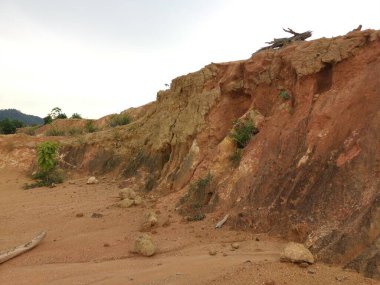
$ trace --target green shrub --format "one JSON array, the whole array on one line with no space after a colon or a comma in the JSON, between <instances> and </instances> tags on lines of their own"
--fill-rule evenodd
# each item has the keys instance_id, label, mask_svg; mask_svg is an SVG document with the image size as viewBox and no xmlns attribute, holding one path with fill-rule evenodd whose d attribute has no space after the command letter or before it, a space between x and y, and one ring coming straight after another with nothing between
<instances>
[{"instance_id":1,"label":"green shrub","mask_svg":"<svg viewBox=\"0 0 380 285\"><path fill-rule=\"evenodd\" d=\"M58 144L59 143L46 141L39 144L38 144L36 149L37 153L37 160L39 171L42 173L47 173L53 170L56 166L57 162L57 158L59 146Z\"/></svg>"},{"instance_id":2,"label":"green shrub","mask_svg":"<svg viewBox=\"0 0 380 285\"><path fill-rule=\"evenodd\" d=\"M243 149L248 143L252 136L258 133L258 129L254 126L252 121L250 120L244 122L238 120L234 122L234 126L231 135L232 140L236 143L237 148Z\"/></svg>"},{"instance_id":3,"label":"green shrub","mask_svg":"<svg viewBox=\"0 0 380 285\"><path fill-rule=\"evenodd\" d=\"M55 142L46 141L38 144L36 148L37 164L37 172L32 176L37 182L30 184L26 184L24 188L27 189L44 186L51 186L54 184L63 182L63 174L62 170L58 169L58 158L59 144Z\"/></svg>"},{"instance_id":4,"label":"green shrub","mask_svg":"<svg viewBox=\"0 0 380 285\"><path fill-rule=\"evenodd\" d=\"M111 127L119 126L124 125L126 125L130 123L130 118L128 114L112 114L108 120L108 125Z\"/></svg>"},{"instance_id":5,"label":"green shrub","mask_svg":"<svg viewBox=\"0 0 380 285\"><path fill-rule=\"evenodd\" d=\"M67 115L64 113L60 113L62 114L58 114L56 118L57 119L67 119Z\"/></svg>"},{"instance_id":6,"label":"green shrub","mask_svg":"<svg viewBox=\"0 0 380 285\"><path fill-rule=\"evenodd\" d=\"M43 118L44 122L44 125L49 124L53 122L53 120L51 116L52 115L47 115L47 116Z\"/></svg>"},{"instance_id":7,"label":"green shrub","mask_svg":"<svg viewBox=\"0 0 380 285\"><path fill-rule=\"evenodd\" d=\"M7 118L6 118L0 121L0 134L12 134L16 133L16 129L24 126L24 124L20 121Z\"/></svg>"},{"instance_id":8,"label":"green shrub","mask_svg":"<svg viewBox=\"0 0 380 285\"><path fill-rule=\"evenodd\" d=\"M45 136L63 136L65 135L65 131L57 128L55 127L49 129L45 132Z\"/></svg>"},{"instance_id":9,"label":"green shrub","mask_svg":"<svg viewBox=\"0 0 380 285\"><path fill-rule=\"evenodd\" d=\"M283 100L287 100L290 99L290 95L284 90L281 90L279 94L279 97L283 99Z\"/></svg>"},{"instance_id":10,"label":"green shrub","mask_svg":"<svg viewBox=\"0 0 380 285\"><path fill-rule=\"evenodd\" d=\"M91 120L87 120L84 128L85 130L85 132L90 133L96 132L97 130L95 126L93 125L93 121Z\"/></svg>"}]
</instances>

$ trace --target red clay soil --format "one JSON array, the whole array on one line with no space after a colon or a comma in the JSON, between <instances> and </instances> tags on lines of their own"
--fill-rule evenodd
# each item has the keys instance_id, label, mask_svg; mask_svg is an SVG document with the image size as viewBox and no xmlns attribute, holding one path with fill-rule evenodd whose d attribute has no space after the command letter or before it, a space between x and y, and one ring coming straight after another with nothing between
<instances>
[{"instance_id":1,"label":"red clay soil","mask_svg":"<svg viewBox=\"0 0 380 285\"><path fill-rule=\"evenodd\" d=\"M178 198L172 195L161 198L147 198L144 206L122 209L113 206L117 201L118 187L113 177L102 177L98 185L86 185L86 177L68 181L54 188L41 188L29 190L22 190L22 185L30 180L23 173L14 169L2 169L0 173L0 248L4 250L25 242L41 230L46 230L48 234L42 243L34 249L0 265L0 284L18 285L99 284L109 285L130 284L292 284L342 284L378 284L378 282L347 271L318 263L307 268L301 268L293 264L279 263L279 256L284 243L263 235L230 230L226 227L218 230L214 229L215 222L221 217L210 215L202 222L185 223L172 206ZM140 234L139 230L143 214L150 209L158 213L159 225L150 233L158 248L158 253L151 258L134 255L130 251L134 238ZM231 242L239 242L240 248L232 252ZM218 252L215 256L208 255L211 248ZM161 225L169 217L170 222L165 226ZM92 217L93 213L102 214L97 218ZM83 213L83 217L76 216Z\"/></svg>"}]
</instances>

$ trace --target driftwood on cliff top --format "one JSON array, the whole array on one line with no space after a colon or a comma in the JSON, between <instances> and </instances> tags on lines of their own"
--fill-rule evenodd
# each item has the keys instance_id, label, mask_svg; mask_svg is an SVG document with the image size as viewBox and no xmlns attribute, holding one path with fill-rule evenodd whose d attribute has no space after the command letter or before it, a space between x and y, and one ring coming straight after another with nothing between
<instances>
[{"instance_id":1,"label":"driftwood on cliff top","mask_svg":"<svg viewBox=\"0 0 380 285\"><path fill-rule=\"evenodd\" d=\"M0 252L0 264L25 252L33 248L39 244L43 239L46 235L46 232L42 232L28 242L26 243L10 249Z\"/></svg>"},{"instance_id":2,"label":"driftwood on cliff top","mask_svg":"<svg viewBox=\"0 0 380 285\"><path fill-rule=\"evenodd\" d=\"M269 46L261 48L259 51L267 49L273 49L280 48L292 42L299 41L303 41L308 38L311 37L312 33L311 31L307 31L303 33L298 33L289 28L286 30L287 29L283 29L284 31L293 35L292 37L284 38L280 38L276 39L276 37L273 41L265 43L270 44Z\"/></svg>"}]
</instances>

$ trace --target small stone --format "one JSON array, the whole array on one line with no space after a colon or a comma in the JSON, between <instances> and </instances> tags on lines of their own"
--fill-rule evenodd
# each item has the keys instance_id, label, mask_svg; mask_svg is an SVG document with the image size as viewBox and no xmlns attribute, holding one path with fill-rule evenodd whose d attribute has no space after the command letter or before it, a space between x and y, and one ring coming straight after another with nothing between
<instances>
[{"instance_id":1,"label":"small stone","mask_svg":"<svg viewBox=\"0 0 380 285\"><path fill-rule=\"evenodd\" d=\"M307 273L310 274L315 274L316 272L316 270L312 268L308 269Z\"/></svg>"},{"instance_id":2,"label":"small stone","mask_svg":"<svg viewBox=\"0 0 380 285\"><path fill-rule=\"evenodd\" d=\"M239 243L235 242L236 243L232 243L231 246L233 249L239 249L240 245Z\"/></svg>"},{"instance_id":3,"label":"small stone","mask_svg":"<svg viewBox=\"0 0 380 285\"><path fill-rule=\"evenodd\" d=\"M217 251L213 249L210 249L209 252L210 257L211 256L215 256L217 253Z\"/></svg>"},{"instance_id":4,"label":"small stone","mask_svg":"<svg viewBox=\"0 0 380 285\"><path fill-rule=\"evenodd\" d=\"M142 226L142 230L148 230L157 225L158 220L157 215L153 212L147 212L144 216L144 218Z\"/></svg>"},{"instance_id":5,"label":"small stone","mask_svg":"<svg viewBox=\"0 0 380 285\"><path fill-rule=\"evenodd\" d=\"M110 247L110 244L108 243L104 243L103 246L106 247Z\"/></svg>"},{"instance_id":6,"label":"small stone","mask_svg":"<svg viewBox=\"0 0 380 285\"><path fill-rule=\"evenodd\" d=\"M256 237L255 239L256 241L260 241L259 237Z\"/></svg>"},{"instance_id":7,"label":"small stone","mask_svg":"<svg viewBox=\"0 0 380 285\"><path fill-rule=\"evenodd\" d=\"M223 253L224 258L225 257L229 255L227 253Z\"/></svg>"},{"instance_id":8,"label":"small stone","mask_svg":"<svg viewBox=\"0 0 380 285\"><path fill-rule=\"evenodd\" d=\"M98 183L98 179L97 181L96 177L92 176L93 177L89 177L87 181L87 184L97 184Z\"/></svg>"},{"instance_id":9,"label":"small stone","mask_svg":"<svg viewBox=\"0 0 380 285\"><path fill-rule=\"evenodd\" d=\"M102 218L103 216L103 214L99 213L94 213L90 216L93 218Z\"/></svg>"},{"instance_id":10,"label":"small stone","mask_svg":"<svg viewBox=\"0 0 380 285\"><path fill-rule=\"evenodd\" d=\"M134 202L134 201L128 198L126 198L121 201L117 203L117 206L121 208L128 208L132 206L133 206Z\"/></svg>"},{"instance_id":11,"label":"small stone","mask_svg":"<svg viewBox=\"0 0 380 285\"><path fill-rule=\"evenodd\" d=\"M335 279L339 282L341 282L347 279L347 277L343 276L336 276Z\"/></svg>"},{"instance_id":12,"label":"small stone","mask_svg":"<svg viewBox=\"0 0 380 285\"><path fill-rule=\"evenodd\" d=\"M76 217L80 218L78 217L83 217L85 215L82 213L78 213L77 212Z\"/></svg>"},{"instance_id":13,"label":"small stone","mask_svg":"<svg viewBox=\"0 0 380 285\"><path fill-rule=\"evenodd\" d=\"M268 280L270 281L266 281L262 284L265 285L275 285L276 283L272 280Z\"/></svg>"},{"instance_id":14,"label":"small stone","mask_svg":"<svg viewBox=\"0 0 380 285\"><path fill-rule=\"evenodd\" d=\"M302 262L298 264L300 266L298 267L305 268L309 267L309 263L305 262Z\"/></svg>"}]
</instances>

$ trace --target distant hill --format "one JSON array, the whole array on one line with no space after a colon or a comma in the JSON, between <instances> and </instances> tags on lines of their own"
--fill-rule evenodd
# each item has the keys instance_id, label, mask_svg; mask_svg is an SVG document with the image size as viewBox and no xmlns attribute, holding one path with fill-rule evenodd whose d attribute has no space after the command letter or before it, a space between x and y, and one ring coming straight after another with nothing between
<instances>
[{"instance_id":1,"label":"distant hill","mask_svg":"<svg viewBox=\"0 0 380 285\"><path fill-rule=\"evenodd\" d=\"M4 109L0 110L0 120L7 118L20 121L27 125L40 125L44 123L43 119L37 116L25 114L15 109Z\"/></svg>"}]
</instances>

